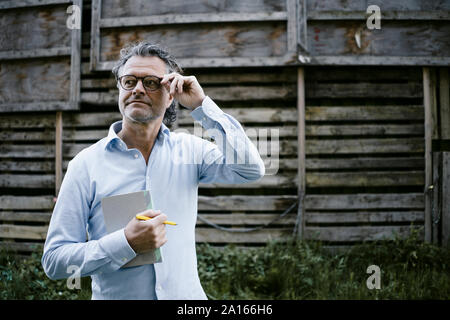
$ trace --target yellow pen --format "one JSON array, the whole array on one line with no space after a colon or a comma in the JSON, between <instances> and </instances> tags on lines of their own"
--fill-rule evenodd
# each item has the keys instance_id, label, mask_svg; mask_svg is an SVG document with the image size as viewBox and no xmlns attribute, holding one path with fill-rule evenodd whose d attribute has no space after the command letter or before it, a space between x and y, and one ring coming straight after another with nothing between
<instances>
[{"instance_id":1,"label":"yellow pen","mask_svg":"<svg viewBox=\"0 0 450 320\"><path fill-rule=\"evenodd\" d=\"M136 218L139 220L148 220L152 219L151 217L139 215L136 215ZM173 225L173 226L177 225L177 223L170 221L165 221L162 223L169 225Z\"/></svg>"}]
</instances>

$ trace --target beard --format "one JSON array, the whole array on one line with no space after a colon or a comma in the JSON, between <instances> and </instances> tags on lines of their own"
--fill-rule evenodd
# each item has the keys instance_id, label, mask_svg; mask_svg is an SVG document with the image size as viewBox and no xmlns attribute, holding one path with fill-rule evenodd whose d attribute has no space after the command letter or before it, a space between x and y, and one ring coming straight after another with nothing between
<instances>
[{"instance_id":1,"label":"beard","mask_svg":"<svg viewBox=\"0 0 450 320\"><path fill-rule=\"evenodd\" d=\"M125 107L121 107L120 110L122 116L126 118L133 123L146 124L163 116L164 114L163 112L159 113L155 111L152 107L146 104L144 108L141 102L141 106L139 107L132 106L131 104L126 104Z\"/></svg>"}]
</instances>

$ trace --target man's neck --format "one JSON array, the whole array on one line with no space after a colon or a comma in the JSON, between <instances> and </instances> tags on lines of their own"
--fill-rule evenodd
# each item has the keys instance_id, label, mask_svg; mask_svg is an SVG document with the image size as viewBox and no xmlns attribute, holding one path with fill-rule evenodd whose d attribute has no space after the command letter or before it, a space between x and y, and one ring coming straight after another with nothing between
<instances>
[{"instance_id":1,"label":"man's neck","mask_svg":"<svg viewBox=\"0 0 450 320\"><path fill-rule=\"evenodd\" d=\"M134 123L123 117L122 126L122 130L117 134L126 144L128 148L134 148L139 149L147 164L151 153L152 149L157 137L162 123L162 119L157 119L146 124Z\"/></svg>"}]
</instances>

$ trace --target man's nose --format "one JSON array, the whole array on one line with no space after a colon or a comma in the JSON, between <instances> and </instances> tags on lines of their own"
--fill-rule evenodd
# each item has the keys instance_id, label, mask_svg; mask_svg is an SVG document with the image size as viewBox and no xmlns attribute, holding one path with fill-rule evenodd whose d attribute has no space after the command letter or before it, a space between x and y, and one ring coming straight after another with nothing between
<instances>
[{"instance_id":1,"label":"man's nose","mask_svg":"<svg viewBox=\"0 0 450 320\"><path fill-rule=\"evenodd\" d=\"M133 93L134 95L145 94L145 92L146 92L141 79L140 78L137 82L137 83L134 89L133 88Z\"/></svg>"}]
</instances>

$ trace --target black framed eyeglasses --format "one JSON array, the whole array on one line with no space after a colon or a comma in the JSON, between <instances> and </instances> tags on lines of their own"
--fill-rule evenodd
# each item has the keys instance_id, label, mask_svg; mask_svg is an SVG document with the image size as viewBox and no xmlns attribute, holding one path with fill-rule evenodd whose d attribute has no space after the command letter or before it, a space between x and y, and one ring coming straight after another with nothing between
<instances>
[{"instance_id":1,"label":"black framed eyeglasses","mask_svg":"<svg viewBox=\"0 0 450 320\"><path fill-rule=\"evenodd\" d=\"M118 81L123 89L129 91L133 90L136 86L139 80L141 80L143 85L145 89L151 91L155 91L161 88L161 82L163 78L158 77L156 76L150 75L143 77L137 77L133 75L124 75L120 77L119 76Z\"/></svg>"}]
</instances>

